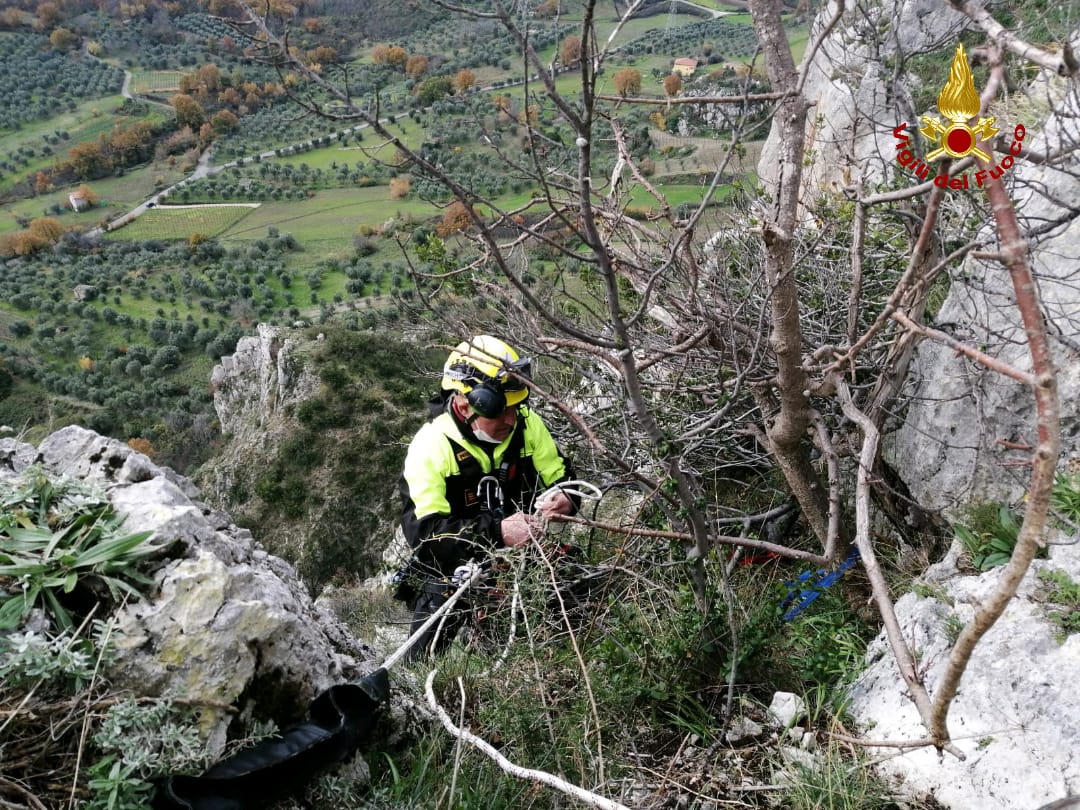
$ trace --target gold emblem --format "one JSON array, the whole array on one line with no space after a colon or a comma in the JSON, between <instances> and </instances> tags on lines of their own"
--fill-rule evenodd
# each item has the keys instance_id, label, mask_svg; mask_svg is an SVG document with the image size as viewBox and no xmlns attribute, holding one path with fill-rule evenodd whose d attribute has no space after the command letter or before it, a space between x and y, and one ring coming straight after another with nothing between
<instances>
[{"instance_id":1,"label":"gold emblem","mask_svg":"<svg viewBox=\"0 0 1080 810\"><path fill-rule=\"evenodd\" d=\"M926 154L927 163L946 155L953 158L962 158L970 154L987 163L991 161L991 156L977 146L979 141L987 142L999 132L994 126L996 118L992 116L980 117L974 128L967 123L980 112L980 100L962 43L958 43L950 71L949 78L938 97L938 110L949 121L945 125L934 115L921 116L922 126L919 131L928 139L939 146Z\"/></svg>"}]
</instances>

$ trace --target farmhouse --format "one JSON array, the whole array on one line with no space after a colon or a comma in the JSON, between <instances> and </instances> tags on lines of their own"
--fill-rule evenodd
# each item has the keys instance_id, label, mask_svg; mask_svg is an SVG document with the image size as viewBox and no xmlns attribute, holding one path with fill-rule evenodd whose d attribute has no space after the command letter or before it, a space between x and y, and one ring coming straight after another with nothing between
<instances>
[{"instance_id":1,"label":"farmhouse","mask_svg":"<svg viewBox=\"0 0 1080 810\"><path fill-rule=\"evenodd\" d=\"M91 206L90 200L80 191L76 191L69 194L69 202L71 209L77 213L88 210Z\"/></svg>"},{"instance_id":2,"label":"farmhouse","mask_svg":"<svg viewBox=\"0 0 1080 810\"><path fill-rule=\"evenodd\" d=\"M672 72L684 77L688 77L694 75L698 64L698 60L693 58L675 58Z\"/></svg>"}]
</instances>

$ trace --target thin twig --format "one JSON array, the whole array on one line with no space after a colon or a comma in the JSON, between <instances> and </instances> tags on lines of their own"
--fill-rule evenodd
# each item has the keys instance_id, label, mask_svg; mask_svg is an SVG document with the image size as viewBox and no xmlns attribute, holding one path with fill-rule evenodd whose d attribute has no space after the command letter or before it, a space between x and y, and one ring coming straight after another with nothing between
<instances>
[{"instance_id":1,"label":"thin twig","mask_svg":"<svg viewBox=\"0 0 1080 810\"><path fill-rule=\"evenodd\" d=\"M505 772L513 776L542 783L554 788L590 807L602 808L600 810L631 810L624 805L594 793L545 771L527 768L514 764L486 741L463 728L457 726L443 707L439 704L434 692L433 683L438 670L434 669L428 674L425 685L425 693L429 705L439 718L443 725L451 735L475 747L491 759Z\"/></svg>"}]
</instances>

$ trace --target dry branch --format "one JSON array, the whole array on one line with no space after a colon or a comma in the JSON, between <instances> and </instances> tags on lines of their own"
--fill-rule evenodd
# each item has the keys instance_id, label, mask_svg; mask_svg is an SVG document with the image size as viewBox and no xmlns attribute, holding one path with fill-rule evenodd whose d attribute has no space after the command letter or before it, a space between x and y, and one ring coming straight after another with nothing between
<instances>
[{"instance_id":1,"label":"dry branch","mask_svg":"<svg viewBox=\"0 0 1080 810\"><path fill-rule=\"evenodd\" d=\"M437 670L432 670L427 677L425 685L425 692L429 706L435 711L443 725L452 736L473 746L490 758L505 772L518 778L531 780L550 786L588 806L609 810L630 810L626 806L570 783L548 772L516 765L483 739L456 725L448 713L439 703L435 695L433 685Z\"/></svg>"}]
</instances>

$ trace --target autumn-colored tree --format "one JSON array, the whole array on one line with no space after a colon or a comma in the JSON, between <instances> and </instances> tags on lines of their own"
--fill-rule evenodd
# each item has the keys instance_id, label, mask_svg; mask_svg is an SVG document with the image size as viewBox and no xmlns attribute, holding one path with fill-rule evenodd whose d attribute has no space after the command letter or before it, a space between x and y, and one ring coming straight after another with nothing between
<instances>
[{"instance_id":1,"label":"autumn-colored tree","mask_svg":"<svg viewBox=\"0 0 1080 810\"><path fill-rule=\"evenodd\" d=\"M83 371L88 372L93 370L95 366L94 360L88 356L83 356L79 358L78 363L79 368Z\"/></svg>"},{"instance_id":2,"label":"autumn-colored tree","mask_svg":"<svg viewBox=\"0 0 1080 810\"><path fill-rule=\"evenodd\" d=\"M663 113L659 111L655 111L649 115L649 119L655 128L661 131L666 131L666 119Z\"/></svg>"},{"instance_id":3,"label":"autumn-colored tree","mask_svg":"<svg viewBox=\"0 0 1080 810\"><path fill-rule=\"evenodd\" d=\"M219 94L218 99L219 104L229 107L237 107L244 103L245 99L237 89L232 87L228 87Z\"/></svg>"},{"instance_id":4,"label":"autumn-colored tree","mask_svg":"<svg viewBox=\"0 0 1080 810\"><path fill-rule=\"evenodd\" d=\"M389 190L391 199L401 199L407 196L411 187L411 179L407 176L399 176L390 179L389 184Z\"/></svg>"},{"instance_id":5,"label":"autumn-colored tree","mask_svg":"<svg viewBox=\"0 0 1080 810\"><path fill-rule=\"evenodd\" d=\"M169 101L174 110L178 127L189 126L193 129L200 127L205 119L205 114L201 105L189 95L182 93L174 95Z\"/></svg>"},{"instance_id":6,"label":"autumn-colored tree","mask_svg":"<svg viewBox=\"0 0 1080 810\"><path fill-rule=\"evenodd\" d=\"M23 14L22 10L14 7L9 7L0 10L0 30L14 30L22 26Z\"/></svg>"},{"instance_id":7,"label":"autumn-colored tree","mask_svg":"<svg viewBox=\"0 0 1080 810\"><path fill-rule=\"evenodd\" d=\"M157 451L152 442L146 438L138 437L133 437L127 441L127 445L133 450L149 457L153 457Z\"/></svg>"},{"instance_id":8,"label":"autumn-colored tree","mask_svg":"<svg viewBox=\"0 0 1080 810\"><path fill-rule=\"evenodd\" d=\"M678 95L682 88L682 79L680 75L676 73L672 73L664 78L663 83L664 92L667 96L672 97Z\"/></svg>"},{"instance_id":9,"label":"autumn-colored tree","mask_svg":"<svg viewBox=\"0 0 1080 810\"><path fill-rule=\"evenodd\" d=\"M405 71L408 76L415 78L422 76L427 72L429 63L428 57L420 55L415 55L408 58L405 68Z\"/></svg>"},{"instance_id":10,"label":"autumn-colored tree","mask_svg":"<svg viewBox=\"0 0 1080 810\"><path fill-rule=\"evenodd\" d=\"M57 51L70 51L77 47L80 41L79 37L71 31L62 27L58 27L52 31L49 38L51 47Z\"/></svg>"},{"instance_id":11,"label":"autumn-colored tree","mask_svg":"<svg viewBox=\"0 0 1080 810\"><path fill-rule=\"evenodd\" d=\"M41 217L31 221L28 229L31 234L49 245L57 243L63 234L64 230L63 226L57 219L50 217Z\"/></svg>"},{"instance_id":12,"label":"autumn-colored tree","mask_svg":"<svg viewBox=\"0 0 1080 810\"><path fill-rule=\"evenodd\" d=\"M76 193L86 200L91 207L97 206L100 202L100 196L87 185L85 184L80 184Z\"/></svg>"},{"instance_id":13,"label":"autumn-colored tree","mask_svg":"<svg viewBox=\"0 0 1080 810\"><path fill-rule=\"evenodd\" d=\"M513 118L514 104L512 97L505 95L496 95L492 100L493 104L498 111L509 118Z\"/></svg>"},{"instance_id":14,"label":"autumn-colored tree","mask_svg":"<svg viewBox=\"0 0 1080 810\"><path fill-rule=\"evenodd\" d=\"M140 152L145 149L149 152L149 146L154 140L154 126L148 121L139 121L127 127L115 129L109 136L107 144L114 165L126 166L138 161Z\"/></svg>"},{"instance_id":15,"label":"autumn-colored tree","mask_svg":"<svg viewBox=\"0 0 1080 810\"><path fill-rule=\"evenodd\" d=\"M221 74L219 69L216 65L208 64L199 68L197 72L198 82L207 92L216 93L220 91L222 86Z\"/></svg>"},{"instance_id":16,"label":"autumn-colored tree","mask_svg":"<svg viewBox=\"0 0 1080 810\"><path fill-rule=\"evenodd\" d=\"M613 77L613 82L616 92L623 97L635 95L639 94L641 89L641 74L637 69L628 67L620 70L615 73Z\"/></svg>"},{"instance_id":17,"label":"autumn-colored tree","mask_svg":"<svg viewBox=\"0 0 1080 810\"><path fill-rule=\"evenodd\" d=\"M321 19L317 17L309 17L304 20L303 24L305 32L312 34L319 34L323 29L323 23Z\"/></svg>"},{"instance_id":18,"label":"autumn-colored tree","mask_svg":"<svg viewBox=\"0 0 1080 810\"><path fill-rule=\"evenodd\" d=\"M538 105L528 105L528 107L520 113L518 119L520 123L530 126L535 127L539 121L539 109Z\"/></svg>"},{"instance_id":19,"label":"autumn-colored tree","mask_svg":"<svg viewBox=\"0 0 1080 810\"><path fill-rule=\"evenodd\" d=\"M0 256L5 257L31 255L46 246L42 240L24 229L16 232L0 235Z\"/></svg>"},{"instance_id":20,"label":"autumn-colored tree","mask_svg":"<svg viewBox=\"0 0 1080 810\"><path fill-rule=\"evenodd\" d=\"M185 73L180 76L178 87L181 93L192 94L198 90L199 85L196 73Z\"/></svg>"},{"instance_id":21,"label":"autumn-colored tree","mask_svg":"<svg viewBox=\"0 0 1080 810\"><path fill-rule=\"evenodd\" d=\"M404 48L397 46L391 46L383 44L374 47L372 51L372 61L376 64L385 64L398 67L403 67L409 58Z\"/></svg>"},{"instance_id":22,"label":"autumn-colored tree","mask_svg":"<svg viewBox=\"0 0 1080 810\"><path fill-rule=\"evenodd\" d=\"M55 2L48 1L39 3L36 9L36 17L34 25L37 30L42 31L50 30L59 24L63 18L62 13L58 5Z\"/></svg>"},{"instance_id":23,"label":"autumn-colored tree","mask_svg":"<svg viewBox=\"0 0 1080 810\"><path fill-rule=\"evenodd\" d=\"M214 140L215 132L210 122L204 122L199 129L199 142L204 146L209 144Z\"/></svg>"},{"instance_id":24,"label":"autumn-colored tree","mask_svg":"<svg viewBox=\"0 0 1080 810\"><path fill-rule=\"evenodd\" d=\"M46 193L52 188L52 184L50 176L44 171L38 171L35 176L34 181L34 194L39 195Z\"/></svg>"},{"instance_id":25,"label":"autumn-colored tree","mask_svg":"<svg viewBox=\"0 0 1080 810\"><path fill-rule=\"evenodd\" d=\"M439 236L444 238L452 234L465 230L470 227L472 221L470 208L464 203L460 201L454 201L446 209L441 220L436 226L436 232Z\"/></svg>"},{"instance_id":26,"label":"autumn-colored tree","mask_svg":"<svg viewBox=\"0 0 1080 810\"><path fill-rule=\"evenodd\" d=\"M308 58L311 63L322 65L335 64L340 61L340 57L336 48L329 46L319 46L308 53Z\"/></svg>"},{"instance_id":27,"label":"autumn-colored tree","mask_svg":"<svg viewBox=\"0 0 1080 810\"><path fill-rule=\"evenodd\" d=\"M579 62L582 56L581 49L582 46L580 37L576 35L569 35L563 41L560 47L560 60L562 64L568 66L573 65Z\"/></svg>"},{"instance_id":28,"label":"autumn-colored tree","mask_svg":"<svg viewBox=\"0 0 1080 810\"><path fill-rule=\"evenodd\" d=\"M464 94L476 84L476 74L471 70L467 68L462 68L455 76L453 83L455 89L458 94Z\"/></svg>"},{"instance_id":29,"label":"autumn-colored tree","mask_svg":"<svg viewBox=\"0 0 1080 810\"><path fill-rule=\"evenodd\" d=\"M269 7L269 16L271 16L286 20L292 19L297 14L297 8L285 0L270 0Z\"/></svg>"},{"instance_id":30,"label":"autumn-colored tree","mask_svg":"<svg viewBox=\"0 0 1080 810\"><path fill-rule=\"evenodd\" d=\"M220 110L211 117L210 124L211 128L215 134L219 135L227 133L235 130L239 121L238 117L232 112L228 110Z\"/></svg>"},{"instance_id":31,"label":"autumn-colored tree","mask_svg":"<svg viewBox=\"0 0 1080 810\"><path fill-rule=\"evenodd\" d=\"M85 179L94 179L107 175L112 168L112 163L104 151L102 143L95 141L87 141L76 145L69 150L67 158L67 165L78 178Z\"/></svg>"},{"instance_id":32,"label":"autumn-colored tree","mask_svg":"<svg viewBox=\"0 0 1080 810\"><path fill-rule=\"evenodd\" d=\"M543 0L535 9L534 13L537 18L544 19L551 19L558 15L560 11L560 0Z\"/></svg>"}]
</instances>

